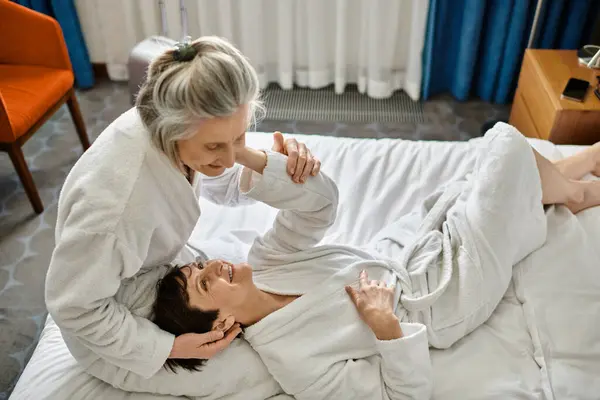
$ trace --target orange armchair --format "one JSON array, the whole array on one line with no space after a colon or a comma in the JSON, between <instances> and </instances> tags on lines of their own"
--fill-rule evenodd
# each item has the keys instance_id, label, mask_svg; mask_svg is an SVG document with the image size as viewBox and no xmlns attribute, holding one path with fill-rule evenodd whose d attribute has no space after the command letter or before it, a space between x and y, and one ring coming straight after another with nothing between
<instances>
[{"instance_id":1,"label":"orange armchair","mask_svg":"<svg viewBox=\"0 0 600 400\"><path fill-rule=\"evenodd\" d=\"M8 0L0 0L0 37L2 41L0 48L0 151L8 152L35 212L40 214L43 210L43 205L22 151L23 144L66 102L75 125L77 133L85 151L90 146L85 126L74 91L74 75L60 26L54 19L16 4Z\"/></svg>"}]
</instances>

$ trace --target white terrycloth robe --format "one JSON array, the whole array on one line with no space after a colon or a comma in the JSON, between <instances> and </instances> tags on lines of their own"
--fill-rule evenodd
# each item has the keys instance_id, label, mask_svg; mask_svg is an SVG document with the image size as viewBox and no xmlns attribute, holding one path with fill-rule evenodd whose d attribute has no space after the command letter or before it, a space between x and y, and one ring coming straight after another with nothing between
<instances>
[{"instance_id":1,"label":"white terrycloth robe","mask_svg":"<svg viewBox=\"0 0 600 400\"><path fill-rule=\"evenodd\" d=\"M295 185L286 178L284 157L270 154L263 176L246 171L242 175L241 186L248 196L280 209L272 229L257 239L250 250L249 261L253 266L255 283L261 289L273 293L303 296L246 329L245 336L285 391L299 399L421 399L430 397L433 382L427 345L447 347L482 324L496 307L508 286L513 265L544 243L546 228L541 198L541 186L533 152L524 138L512 127L502 124L491 130L482 142L475 171L466 181L453 183L429 198L420 210L401 219L390 226L367 248L338 245L316 246L336 217L337 191L335 184L323 174L311 179L304 185ZM363 269L367 270L371 278L397 284L396 314L401 318L404 338L380 342L360 319L344 288L348 283L357 287L358 273Z\"/></svg>"},{"instance_id":2,"label":"white terrycloth robe","mask_svg":"<svg viewBox=\"0 0 600 400\"><path fill-rule=\"evenodd\" d=\"M56 322L71 353L87 372L115 386L126 390L207 398L265 399L282 391L269 374L257 355L246 342L239 341L211 361L201 373L181 372L175 375L162 367L173 345L174 336L161 330L148 320L155 297L155 286L166 270L165 264L170 263L176 258L183 262L194 261L194 255L185 245L200 215L198 195L202 195L217 203L231 205L251 201L240 194L238 185L241 168L234 168L218 178L200 178L197 173L192 186L163 154L155 149L135 109L131 109L114 121L76 163L66 180L60 195L56 229L56 247L51 260L46 283L46 300L49 311ZM228 373L222 374L226 364Z\"/></svg>"}]
</instances>

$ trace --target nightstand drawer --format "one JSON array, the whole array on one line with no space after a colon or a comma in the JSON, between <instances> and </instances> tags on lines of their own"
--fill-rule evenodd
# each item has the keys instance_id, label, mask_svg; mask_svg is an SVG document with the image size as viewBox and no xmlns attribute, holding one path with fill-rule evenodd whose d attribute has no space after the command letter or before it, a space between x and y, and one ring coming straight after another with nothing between
<instances>
[{"instance_id":1,"label":"nightstand drawer","mask_svg":"<svg viewBox=\"0 0 600 400\"><path fill-rule=\"evenodd\" d=\"M553 126L556 112L546 88L544 86L542 80L542 72L537 69L534 63L530 58L526 57L524 61L521 76L519 82L519 90L525 106L529 113L532 122L535 127L538 138L548 139Z\"/></svg>"},{"instance_id":2,"label":"nightstand drawer","mask_svg":"<svg viewBox=\"0 0 600 400\"><path fill-rule=\"evenodd\" d=\"M532 120L528 109L520 93L520 90L518 90L515 96L510 116L509 123L514 126L524 135L528 137L535 138L540 138L540 137Z\"/></svg>"}]
</instances>

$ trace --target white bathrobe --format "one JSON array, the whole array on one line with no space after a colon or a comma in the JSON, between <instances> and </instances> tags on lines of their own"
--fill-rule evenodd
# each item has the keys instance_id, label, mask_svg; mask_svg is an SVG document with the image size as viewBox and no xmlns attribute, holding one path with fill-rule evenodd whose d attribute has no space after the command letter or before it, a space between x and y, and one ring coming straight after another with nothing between
<instances>
[{"instance_id":1,"label":"white bathrobe","mask_svg":"<svg viewBox=\"0 0 600 400\"><path fill-rule=\"evenodd\" d=\"M270 154L263 176L245 170L241 179L241 189L250 197L280 209L272 228L252 245L248 259L254 270L254 281L260 289L273 293L303 296L246 329L245 338L259 354L268 369L285 391L299 399L313 400L326 399L429 399L433 385L428 346L447 347L475 329L489 317L508 287L513 265L544 242L546 229L541 197L541 187L533 152L524 138L512 127L501 123L488 133L482 143L475 171L467 181L451 183L443 190L431 196L420 209L385 228L371 245L364 249L342 245L317 245L335 218L337 205L337 187L324 173L308 180L305 185L295 185L286 177L284 157ZM360 319L344 288L348 283L357 286L359 272L367 269L370 278L396 284L396 313L401 319L404 338L380 342Z\"/></svg>"},{"instance_id":2,"label":"white bathrobe","mask_svg":"<svg viewBox=\"0 0 600 400\"><path fill-rule=\"evenodd\" d=\"M181 262L193 262L195 253L184 247L200 215L198 196L202 195L217 203L231 205L252 201L240 194L238 185L241 168L234 168L218 178L200 178L197 173L192 186L163 154L154 148L135 109L131 109L114 121L76 163L66 180L60 195L56 229L56 244L46 280L46 300L49 311L59 327L69 350L87 372L115 386L126 390L214 398L264 399L281 392L281 388L268 373L257 355L246 342L239 341L225 352L214 358L201 374L182 371L175 375L162 367L172 348L174 336L161 330L148 320L155 297L155 286L166 270L164 266L176 258ZM228 376L223 375L224 365L228 365ZM235 358L238 367L230 366Z\"/></svg>"}]
</instances>

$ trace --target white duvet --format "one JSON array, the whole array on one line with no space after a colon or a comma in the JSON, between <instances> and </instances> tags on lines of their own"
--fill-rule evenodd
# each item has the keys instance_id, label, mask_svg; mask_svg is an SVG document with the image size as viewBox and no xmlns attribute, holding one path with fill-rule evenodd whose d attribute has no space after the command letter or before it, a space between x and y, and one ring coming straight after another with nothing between
<instances>
[{"instance_id":1,"label":"white duvet","mask_svg":"<svg viewBox=\"0 0 600 400\"><path fill-rule=\"evenodd\" d=\"M520 263L514 270L511 286L489 321L448 350L432 350L434 373L434 398L445 399L540 399L598 399L600 395L600 208L585 211L575 217L562 207L552 207L547 210L548 222L547 244ZM473 167L471 143L417 142L394 140L368 140L307 136L302 138L323 161L324 168L338 184L340 191L338 218L326 241L365 244L382 226L404 214L441 184L464 175ZM86 375L69 354L54 322L49 319L34 354L13 392L12 399L167 399L173 397L125 393ZM219 207L203 201L200 225L204 229L195 231L190 241L199 243L207 238L219 236L242 256L254 237L253 230L263 232L270 226L276 211L262 204L219 212ZM539 151L553 160L576 151L575 147L555 146L547 142L531 141ZM258 147L270 147L271 135L249 134L248 144Z\"/></svg>"}]
</instances>

